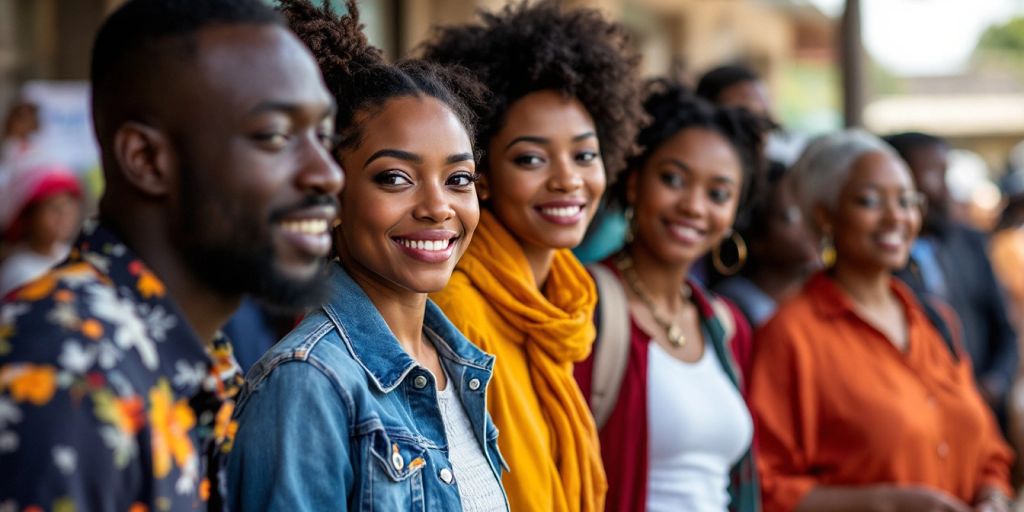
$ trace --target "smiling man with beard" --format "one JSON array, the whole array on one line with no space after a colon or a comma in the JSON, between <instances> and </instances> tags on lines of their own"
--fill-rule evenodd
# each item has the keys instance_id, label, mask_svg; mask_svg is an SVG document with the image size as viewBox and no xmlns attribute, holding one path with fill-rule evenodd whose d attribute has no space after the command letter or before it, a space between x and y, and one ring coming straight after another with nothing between
<instances>
[{"instance_id":1,"label":"smiling man with beard","mask_svg":"<svg viewBox=\"0 0 1024 512\"><path fill-rule=\"evenodd\" d=\"M318 300L342 176L329 151L334 135L334 105L312 57L272 10L258 0L131 0L110 16L99 30L92 54L93 115L107 183L98 221L87 226L67 260L42 277L11 293L0 306L0 509L153 510L220 509L223 486L219 471L235 432L230 419L241 378L227 342L217 333L246 294L285 307L302 307Z\"/></svg>"}]
</instances>

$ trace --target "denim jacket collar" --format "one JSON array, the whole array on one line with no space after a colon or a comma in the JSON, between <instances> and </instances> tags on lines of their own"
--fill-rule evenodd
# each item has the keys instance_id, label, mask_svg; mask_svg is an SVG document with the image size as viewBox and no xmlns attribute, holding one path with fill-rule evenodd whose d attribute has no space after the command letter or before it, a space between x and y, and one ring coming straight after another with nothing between
<instances>
[{"instance_id":1,"label":"denim jacket collar","mask_svg":"<svg viewBox=\"0 0 1024 512\"><path fill-rule=\"evenodd\" d=\"M360 286L353 280L336 260L331 264L330 275L331 290L329 299L323 307L324 311L337 328L347 349L370 376L375 386L382 392L387 393L395 389L418 364L405 352L379 312ZM481 351L463 336L432 301L428 300L424 317L424 327L432 331L441 342L436 348L440 357L458 364L490 371L493 365L494 357Z\"/></svg>"}]
</instances>

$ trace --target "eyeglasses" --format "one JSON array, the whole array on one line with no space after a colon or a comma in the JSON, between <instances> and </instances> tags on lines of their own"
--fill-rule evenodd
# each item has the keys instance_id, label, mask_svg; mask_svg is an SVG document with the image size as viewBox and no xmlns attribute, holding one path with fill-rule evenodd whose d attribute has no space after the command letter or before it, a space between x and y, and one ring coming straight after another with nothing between
<instances>
[{"instance_id":1,"label":"eyeglasses","mask_svg":"<svg viewBox=\"0 0 1024 512\"><path fill-rule=\"evenodd\" d=\"M927 206L927 202L926 198L921 192L915 191L905 191L896 196L896 208L904 210L914 208L920 209L923 213ZM885 208L888 197L887 199L886 194L873 190L862 193L856 200L858 206L869 209L880 209Z\"/></svg>"}]
</instances>

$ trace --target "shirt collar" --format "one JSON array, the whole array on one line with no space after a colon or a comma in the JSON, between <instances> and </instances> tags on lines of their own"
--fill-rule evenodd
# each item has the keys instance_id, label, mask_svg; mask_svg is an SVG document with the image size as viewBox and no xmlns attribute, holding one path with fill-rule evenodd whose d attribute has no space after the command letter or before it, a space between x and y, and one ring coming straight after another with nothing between
<instances>
[{"instance_id":1,"label":"shirt collar","mask_svg":"<svg viewBox=\"0 0 1024 512\"><path fill-rule=\"evenodd\" d=\"M816 311L824 317L836 317L849 314L857 315L854 303L847 293L843 291L837 282L825 272L819 272L810 278L803 289L811 297L811 302ZM894 277L890 277L889 282L890 288L907 313L908 325L915 325L923 314L916 298L907 286Z\"/></svg>"},{"instance_id":2,"label":"shirt collar","mask_svg":"<svg viewBox=\"0 0 1024 512\"><path fill-rule=\"evenodd\" d=\"M159 373L171 376L171 386L176 392L186 396L194 395L201 385L208 387L212 384L205 378L212 372L228 375L228 366L238 370L227 339L222 336L208 346L200 340L182 314L178 306L169 295L165 285L112 229L93 220L86 224L68 256L67 264L85 263L95 268L98 274L107 279L124 306L132 306L132 313L145 324L145 331L156 351L160 366Z\"/></svg>"}]
</instances>

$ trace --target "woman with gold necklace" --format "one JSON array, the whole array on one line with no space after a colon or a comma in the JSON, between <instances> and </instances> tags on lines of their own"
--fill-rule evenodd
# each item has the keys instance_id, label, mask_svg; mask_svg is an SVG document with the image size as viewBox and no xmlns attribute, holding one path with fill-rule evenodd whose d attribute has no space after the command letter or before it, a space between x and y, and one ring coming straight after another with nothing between
<instances>
[{"instance_id":1,"label":"woman with gold necklace","mask_svg":"<svg viewBox=\"0 0 1024 512\"><path fill-rule=\"evenodd\" d=\"M709 252L720 270L730 271L721 254L743 254L746 246L731 230L747 191L762 166L760 147L765 125L747 111L717 107L697 98L681 85L660 81L652 83L645 107L653 122L639 133L638 145L645 150L631 160L615 187L616 198L625 209L631 227L624 250L591 269L599 288L598 340L592 357L576 368L576 376L596 415L609 487L606 510L627 511L635 510L750 511L759 509L757 481L750 455L752 425L730 351L730 343L749 341L750 329L735 308L686 278L693 264Z\"/></svg>"}]
</instances>

